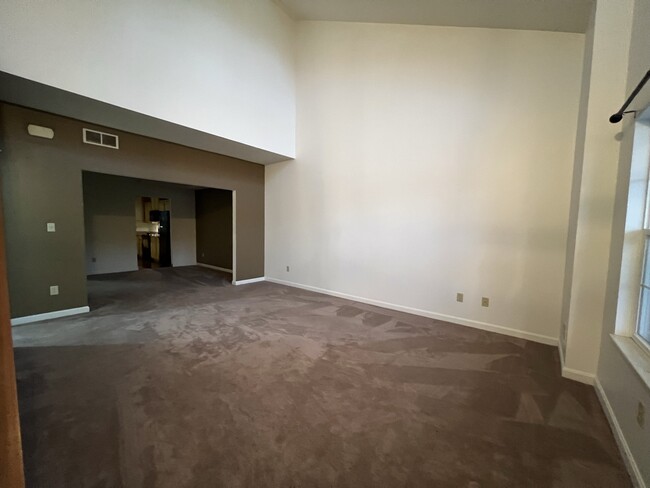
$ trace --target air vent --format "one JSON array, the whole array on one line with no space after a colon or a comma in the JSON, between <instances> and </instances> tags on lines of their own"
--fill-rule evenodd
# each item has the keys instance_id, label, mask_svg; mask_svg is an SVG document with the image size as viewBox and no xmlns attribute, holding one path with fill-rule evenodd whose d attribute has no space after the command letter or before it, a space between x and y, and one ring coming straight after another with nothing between
<instances>
[{"instance_id":1,"label":"air vent","mask_svg":"<svg viewBox=\"0 0 650 488\"><path fill-rule=\"evenodd\" d=\"M83 131L83 142L89 144L112 148L117 149L119 148L119 139L117 135L110 134L84 128Z\"/></svg>"}]
</instances>

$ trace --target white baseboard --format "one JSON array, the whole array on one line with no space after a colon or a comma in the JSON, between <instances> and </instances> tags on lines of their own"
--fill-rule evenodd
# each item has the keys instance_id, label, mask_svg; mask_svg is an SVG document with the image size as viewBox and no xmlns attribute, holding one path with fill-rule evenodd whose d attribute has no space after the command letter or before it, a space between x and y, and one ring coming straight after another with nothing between
<instances>
[{"instance_id":1,"label":"white baseboard","mask_svg":"<svg viewBox=\"0 0 650 488\"><path fill-rule=\"evenodd\" d=\"M593 383L599 400L602 406L608 420L618 446L633 483L636 488L647 488L637 464L628 445L616 416L605 392L596 376Z\"/></svg>"},{"instance_id":2,"label":"white baseboard","mask_svg":"<svg viewBox=\"0 0 650 488\"><path fill-rule=\"evenodd\" d=\"M595 375L583 371L565 367L562 367L562 376L565 378L577 381L589 385L593 385L595 380Z\"/></svg>"},{"instance_id":3,"label":"white baseboard","mask_svg":"<svg viewBox=\"0 0 650 488\"><path fill-rule=\"evenodd\" d=\"M439 320L506 335L554 346L558 346L558 339L553 337L543 335L519 330L503 326L442 314L432 312L424 310L395 304L334 291L273 278L266 277L266 281L307 290L377 306L389 309Z\"/></svg>"},{"instance_id":4,"label":"white baseboard","mask_svg":"<svg viewBox=\"0 0 650 488\"><path fill-rule=\"evenodd\" d=\"M228 269L203 263L196 262L197 266L211 269L224 272L231 273L233 272L232 269Z\"/></svg>"},{"instance_id":5,"label":"white baseboard","mask_svg":"<svg viewBox=\"0 0 650 488\"><path fill-rule=\"evenodd\" d=\"M596 378L594 374L571 368L565 366L564 350L561 343L558 346L561 365L561 373L563 377L569 379L593 386Z\"/></svg>"},{"instance_id":6,"label":"white baseboard","mask_svg":"<svg viewBox=\"0 0 650 488\"><path fill-rule=\"evenodd\" d=\"M69 316L86 313L90 311L88 305L83 307L80 307L50 312L28 316L20 317L12 319L10 322L12 326L16 326L36 322L54 319Z\"/></svg>"},{"instance_id":7,"label":"white baseboard","mask_svg":"<svg viewBox=\"0 0 650 488\"><path fill-rule=\"evenodd\" d=\"M254 278L250 279L235 281L231 282L235 285L242 285L255 283L259 282L266 281L266 277L257 277L259 278Z\"/></svg>"}]
</instances>

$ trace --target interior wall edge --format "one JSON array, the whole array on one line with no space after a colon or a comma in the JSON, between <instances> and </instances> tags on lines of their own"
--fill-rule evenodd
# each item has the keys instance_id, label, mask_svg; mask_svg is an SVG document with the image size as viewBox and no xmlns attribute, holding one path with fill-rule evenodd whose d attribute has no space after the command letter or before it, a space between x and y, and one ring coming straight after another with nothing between
<instances>
[{"instance_id":1,"label":"interior wall edge","mask_svg":"<svg viewBox=\"0 0 650 488\"><path fill-rule=\"evenodd\" d=\"M563 367L561 373L564 378L568 379L589 385L593 385L596 378L594 374L587 372L567 367Z\"/></svg>"},{"instance_id":2,"label":"interior wall edge","mask_svg":"<svg viewBox=\"0 0 650 488\"><path fill-rule=\"evenodd\" d=\"M562 338L560 336L560 341L558 345L560 361L561 365L561 373L562 377L589 385L594 385L594 383L596 376L595 374L579 370L573 368L569 368L565 366L565 354L564 349L561 342Z\"/></svg>"}]
</instances>

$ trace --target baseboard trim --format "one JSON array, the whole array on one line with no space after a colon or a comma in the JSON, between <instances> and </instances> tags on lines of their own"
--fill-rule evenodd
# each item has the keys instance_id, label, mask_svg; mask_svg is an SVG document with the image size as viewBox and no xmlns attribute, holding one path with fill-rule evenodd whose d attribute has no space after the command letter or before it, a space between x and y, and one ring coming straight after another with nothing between
<instances>
[{"instance_id":1,"label":"baseboard trim","mask_svg":"<svg viewBox=\"0 0 650 488\"><path fill-rule=\"evenodd\" d=\"M562 377L590 385L594 385L596 377L594 374L589 373L571 368L566 367L565 364L564 352L562 344L558 344L558 347L561 365L561 373Z\"/></svg>"},{"instance_id":2,"label":"baseboard trim","mask_svg":"<svg viewBox=\"0 0 650 488\"><path fill-rule=\"evenodd\" d=\"M233 270L212 265L196 262L197 266L215 270L230 273L232 274Z\"/></svg>"},{"instance_id":3,"label":"baseboard trim","mask_svg":"<svg viewBox=\"0 0 650 488\"><path fill-rule=\"evenodd\" d=\"M565 378L580 382L589 385L593 385L595 381L595 375L579 370L574 369L572 368L562 367L562 376Z\"/></svg>"},{"instance_id":4,"label":"baseboard trim","mask_svg":"<svg viewBox=\"0 0 650 488\"><path fill-rule=\"evenodd\" d=\"M624 461L629 473L635 488L647 488L637 464L635 460L611 405L607 396L602 386L597 377L595 377L593 382L596 393L605 413Z\"/></svg>"},{"instance_id":5,"label":"baseboard trim","mask_svg":"<svg viewBox=\"0 0 650 488\"><path fill-rule=\"evenodd\" d=\"M266 281L266 277L257 277L259 278L255 278L243 280L233 281L233 285L242 285L249 284Z\"/></svg>"},{"instance_id":6,"label":"baseboard trim","mask_svg":"<svg viewBox=\"0 0 650 488\"><path fill-rule=\"evenodd\" d=\"M11 319L11 326L16 326L21 325L64 317L86 313L90 311L88 305L83 307L80 307L50 312Z\"/></svg>"},{"instance_id":7,"label":"baseboard trim","mask_svg":"<svg viewBox=\"0 0 650 488\"><path fill-rule=\"evenodd\" d=\"M328 295L351 300L367 304L416 315L466 326L528 340L554 346L558 346L558 339L540 334L522 331L504 326L477 321L454 316L436 313L424 310L357 296L293 282L266 277L266 281L325 294Z\"/></svg>"}]
</instances>

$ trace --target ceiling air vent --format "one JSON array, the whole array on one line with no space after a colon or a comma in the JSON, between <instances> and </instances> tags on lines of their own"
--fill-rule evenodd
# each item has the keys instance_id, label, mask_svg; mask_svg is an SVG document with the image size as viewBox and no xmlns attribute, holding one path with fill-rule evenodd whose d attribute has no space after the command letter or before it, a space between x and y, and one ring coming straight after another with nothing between
<instances>
[{"instance_id":1,"label":"ceiling air vent","mask_svg":"<svg viewBox=\"0 0 650 488\"><path fill-rule=\"evenodd\" d=\"M119 139L117 135L110 134L84 128L83 131L83 142L89 144L112 148L117 149L119 148Z\"/></svg>"}]
</instances>

